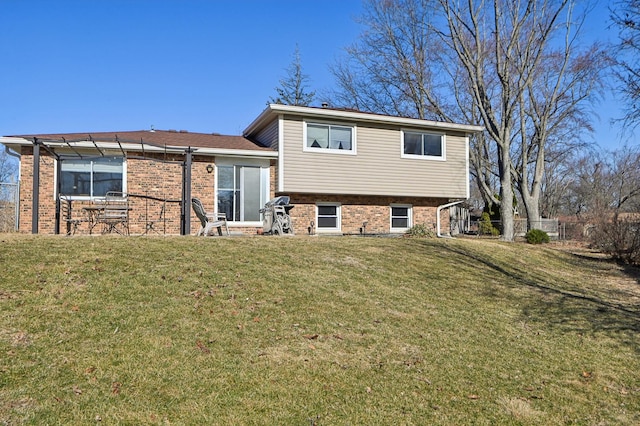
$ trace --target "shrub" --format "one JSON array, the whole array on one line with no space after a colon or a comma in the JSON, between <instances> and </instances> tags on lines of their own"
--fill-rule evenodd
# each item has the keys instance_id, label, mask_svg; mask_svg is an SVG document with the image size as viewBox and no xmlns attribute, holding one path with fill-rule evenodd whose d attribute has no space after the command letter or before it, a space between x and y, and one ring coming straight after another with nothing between
<instances>
[{"instance_id":1,"label":"shrub","mask_svg":"<svg viewBox=\"0 0 640 426\"><path fill-rule=\"evenodd\" d=\"M550 240L549 235L545 232L541 230L537 229L531 229L526 233L525 237L527 242L531 244L537 244L548 243Z\"/></svg>"},{"instance_id":2,"label":"shrub","mask_svg":"<svg viewBox=\"0 0 640 426\"><path fill-rule=\"evenodd\" d=\"M500 232L492 223L490 215L488 212L484 212L481 217L479 224L479 233L482 235L486 235L499 236Z\"/></svg>"},{"instance_id":3,"label":"shrub","mask_svg":"<svg viewBox=\"0 0 640 426\"><path fill-rule=\"evenodd\" d=\"M406 231L406 234L411 237L426 238L435 238L435 232L424 224L416 224Z\"/></svg>"},{"instance_id":4,"label":"shrub","mask_svg":"<svg viewBox=\"0 0 640 426\"><path fill-rule=\"evenodd\" d=\"M612 221L603 221L597 225L591 236L592 245L601 251L610 255L615 259L633 265L640 265L640 222L621 219L616 215Z\"/></svg>"}]
</instances>

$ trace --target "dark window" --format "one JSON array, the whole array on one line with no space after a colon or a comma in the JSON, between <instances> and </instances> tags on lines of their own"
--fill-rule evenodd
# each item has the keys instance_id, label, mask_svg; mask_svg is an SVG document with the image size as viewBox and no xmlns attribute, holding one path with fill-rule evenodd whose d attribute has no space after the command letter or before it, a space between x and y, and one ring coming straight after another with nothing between
<instances>
[{"instance_id":1,"label":"dark window","mask_svg":"<svg viewBox=\"0 0 640 426\"><path fill-rule=\"evenodd\" d=\"M342 150L351 151L353 148L353 129L349 127L331 125L315 124L307 124L307 137L306 146L310 148Z\"/></svg>"},{"instance_id":2,"label":"dark window","mask_svg":"<svg viewBox=\"0 0 640 426\"><path fill-rule=\"evenodd\" d=\"M339 210L340 210L338 205L317 205L317 229L339 229Z\"/></svg>"},{"instance_id":3,"label":"dark window","mask_svg":"<svg viewBox=\"0 0 640 426\"><path fill-rule=\"evenodd\" d=\"M405 155L414 155L434 157L443 157L443 136L438 134L422 133L404 132L404 142L403 151Z\"/></svg>"},{"instance_id":4,"label":"dark window","mask_svg":"<svg viewBox=\"0 0 640 426\"><path fill-rule=\"evenodd\" d=\"M123 157L101 157L95 159L61 160L61 172L60 193L71 196L104 197L108 191L124 192L123 183Z\"/></svg>"},{"instance_id":5,"label":"dark window","mask_svg":"<svg viewBox=\"0 0 640 426\"><path fill-rule=\"evenodd\" d=\"M406 229L411 226L411 211L410 207L406 206L391 206L391 228Z\"/></svg>"}]
</instances>

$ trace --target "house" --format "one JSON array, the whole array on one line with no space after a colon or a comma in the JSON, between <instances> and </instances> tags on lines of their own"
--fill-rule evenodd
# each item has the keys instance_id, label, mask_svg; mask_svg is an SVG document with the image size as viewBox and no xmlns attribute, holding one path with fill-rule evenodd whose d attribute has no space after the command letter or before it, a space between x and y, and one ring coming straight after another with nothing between
<instances>
[{"instance_id":1,"label":"house","mask_svg":"<svg viewBox=\"0 0 640 426\"><path fill-rule=\"evenodd\" d=\"M155 130L111 133L22 135L0 138L1 142L20 154L20 231L36 233L60 232L56 204L57 194L65 194L72 199L75 212L112 189L131 194L130 228L132 233L143 233L150 221L160 222L162 232L168 234L193 234L198 230L190 224L197 220L190 207L191 196L200 198L208 211L226 214L232 232L254 234L263 225L259 210L270 198L286 194L294 206L291 215L296 233L341 234L378 234L401 233L417 223L436 228L440 218L439 211L469 197L469 135L481 131L482 127L382 115L342 109L291 106L271 104L238 136ZM440 226L445 232L448 225L447 214ZM81 225L77 232L87 232Z\"/></svg>"}]
</instances>

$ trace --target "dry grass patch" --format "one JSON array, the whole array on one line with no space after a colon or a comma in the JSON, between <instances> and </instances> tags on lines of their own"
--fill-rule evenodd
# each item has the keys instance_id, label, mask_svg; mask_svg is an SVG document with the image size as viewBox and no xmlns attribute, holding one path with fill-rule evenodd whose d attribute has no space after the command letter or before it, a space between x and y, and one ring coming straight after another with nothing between
<instances>
[{"instance_id":1,"label":"dry grass patch","mask_svg":"<svg viewBox=\"0 0 640 426\"><path fill-rule=\"evenodd\" d=\"M523 397L515 398L500 397L497 402L500 407L517 421L528 422L536 421L537 422L542 422L544 418L544 413L533 408L529 400Z\"/></svg>"}]
</instances>

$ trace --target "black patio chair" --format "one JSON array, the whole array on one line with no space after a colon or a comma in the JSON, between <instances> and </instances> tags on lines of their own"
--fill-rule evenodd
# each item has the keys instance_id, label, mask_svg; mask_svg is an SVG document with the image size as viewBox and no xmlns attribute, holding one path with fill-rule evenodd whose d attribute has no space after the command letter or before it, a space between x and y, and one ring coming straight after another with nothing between
<instances>
[{"instance_id":1,"label":"black patio chair","mask_svg":"<svg viewBox=\"0 0 640 426\"><path fill-rule=\"evenodd\" d=\"M84 222L88 222L88 218L84 217L85 218L77 217L75 216L72 209L72 203L70 197L69 197L60 193L59 197L60 205L60 216L61 220L66 224L66 235L74 235L76 232L79 225Z\"/></svg>"}]
</instances>

